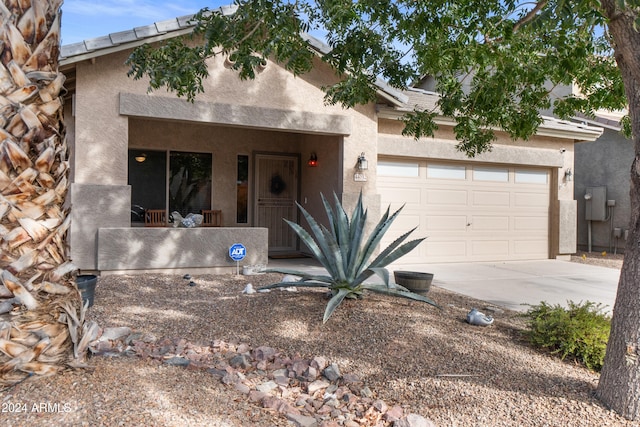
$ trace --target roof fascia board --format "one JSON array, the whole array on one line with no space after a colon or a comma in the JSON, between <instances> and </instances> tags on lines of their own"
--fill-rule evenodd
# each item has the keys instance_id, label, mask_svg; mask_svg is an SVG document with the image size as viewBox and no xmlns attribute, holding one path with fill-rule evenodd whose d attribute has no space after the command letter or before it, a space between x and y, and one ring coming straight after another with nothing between
<instances>
[{"instance_id":1,"label":"roof fascia board","mask_svg":"<svg viewBox=\"0 0 640 427\"><path fill-rule=\"evenodd\" d=\"M538 128L535 136L542 136L567 139L578 141L594 141L602 135L603 131L602 127L592 127L588 129L579 129L571 130L559 129L548 126L543 122ZM383 106L378 108L378 117L383 119L400 120L406 114L410 111L399 111ZM443 116L436 116L433 121L438 125L449 126L455 127L456 123L453 119ZM501 131L496 127L490 128L495 131Z\"/></svg>"}]
</instances>

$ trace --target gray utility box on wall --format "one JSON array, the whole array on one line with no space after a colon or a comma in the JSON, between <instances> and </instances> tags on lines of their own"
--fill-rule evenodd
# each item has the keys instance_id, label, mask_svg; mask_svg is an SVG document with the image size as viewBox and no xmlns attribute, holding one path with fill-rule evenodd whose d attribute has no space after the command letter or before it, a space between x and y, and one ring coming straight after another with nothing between
<instances>
[{"instance_id":1,"label":"gray utility box on wall","mask_svg":"<svg viewBox=\"0 0 640 427\"><path fill-rule=\"evenodd\" d=\"M585 220L590 221L606 221L606 206L607 202L606 195L606 186L600 186L598 187L586 187L585 199L586 205Z\"/></svg>"}]
</instances>

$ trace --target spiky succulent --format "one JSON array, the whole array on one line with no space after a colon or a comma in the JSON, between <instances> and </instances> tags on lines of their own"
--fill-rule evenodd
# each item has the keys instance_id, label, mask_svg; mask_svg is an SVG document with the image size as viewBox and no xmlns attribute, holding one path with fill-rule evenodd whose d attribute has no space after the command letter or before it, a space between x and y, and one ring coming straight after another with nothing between
<instances>
[{"instance_id":1,"label":"spiky succulent","mask_svg":"<svg viewBox=\"0 0 640 427\"><path fill-rule=\"evenodd\" d=\"M329 222L329 228L317 222L301 205L297 205L310 227L311 234L297 223L285 220L307 246L313 255L327 271L329 275L319 275L286 269L270 269L270 271L299 276L298 282L282 282L262 287L261 289L296 286L301 287L325 287L331 290L332 296L328 303L324 314L323 323L327 321L344 299L361 297L364 290L421 301L437 307L436 303L427 297L414 293L399 285L390 282L388 271L385 267L415 248L424 238L404 242L415 228L402 235L381 252L370 262L382 238L401 211L402 207L390 215L389 207L369 236L365 236L367 213L363 206L361 193L350 220L336 194L333 207L321 193L322 200ZM382 279L383 283L365 283L374 273Z\"/></svg>"}]
</instances>

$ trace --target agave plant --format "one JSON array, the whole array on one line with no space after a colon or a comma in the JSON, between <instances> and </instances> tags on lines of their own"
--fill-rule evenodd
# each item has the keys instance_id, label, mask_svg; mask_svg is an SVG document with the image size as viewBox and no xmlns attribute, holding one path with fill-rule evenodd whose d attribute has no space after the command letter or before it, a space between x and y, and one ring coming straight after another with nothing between
<instances>
[{"instance_id":1,"label":"agave plant","mask_svg":"<svg viewBox=\"0 0 640 427\"><path fill-rule=\"evenodd\" d=\"M416 228L409 231L398 238L374 258L374 253L382 238L401 211L402 207L392 214L389 207L370 235L365 240L365 226L367 222L367 212L363 206L361 193L350 220L334 192L334 207L320 194L329 220L329 228L318 223L301 205L297 205L310 227L312 235L298 224L284 219L310 249L313 256L327 269L328 275L318 275L286 269L270 269L269 271L298 276L300 280L296 282L282 282L262 287L261 289L296 286L303 287L324 287L329 289L332 295L324 314L323 323L325 323L345 298L361 298L364 290L421 301L437 307L436 303L427 297L414 293L396 283L390 283L388 271L385 267L415 248L424 238L413 240L403 243ZM364 283L375 274L380 277L384 283Z\"/></svg>"}]
</instances>

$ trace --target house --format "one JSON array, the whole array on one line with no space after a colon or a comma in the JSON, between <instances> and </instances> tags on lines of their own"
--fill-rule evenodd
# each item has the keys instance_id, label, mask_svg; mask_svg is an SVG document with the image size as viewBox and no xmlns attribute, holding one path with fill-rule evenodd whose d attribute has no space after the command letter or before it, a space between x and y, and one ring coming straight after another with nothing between
<instances>
[{"instance_id":1,"label":"house","mask_svg":"<svg viewBox=\"0 0 640 427\"><path fill-rule=\"evenodd\" d=\"M322 87L335 81L335 73L318 58L312 72L296 77L270 60L253 81L241 81L221 57L209 61L210 77L204 82L205 90L192 104L165 91L147 92L147 82L129 79L125 62L133 48L144 43L153 43L191 31L187 16L62 47L60 69L66 74L69 93L65 109L66 135L73 150L70 198L72 204L71 257L81 270L111 273L155 271L225 271L237 267L227 251L235 243L243 243L247 249L243 265L267 264L268 256L304 250L282 218L298 221L296 201L317 218L324 217L320 194L330 195L335 192L349 211L361 192L371 218L379 218L386 206L405 208L383 243L387 243L407 230L418 226L415 236L428 236L428 240L398 262L409 263L546 259L575 253L577 204L573 196L573 182L564 178L573 165L574 143L595 140L601 133L601 128L546 118L535 137L524 144L500 133L492 151L471 159L456 150L451 121L440 117L436 136L418 141L402 136L401 116L416 105L433 105L437 100L435 93L419 89L400 92L380 82L377 102L350 109L325 105ZM146 211L197 213L204 208L222 211L222 227L177 228L144 226ZM310 37L310 44L320 52L328 47Z\"/></svg>"},{"instance_id":2,"label":"house","mask_svg":"<svg viewBox=\"0 0 640 427\"><path fill-rule=\"evenodd\" d=\"M632 141L620 133L620 120L625 112L597 112L595 119L580 118L585 123L602 127L604 131L601 137L594 141L578 143L575 149L575 180L574 184L575 198L578 203L578 249L595 252L624 253L631 214L630 201L630 178L631 166L635 155ZM584 197L590 197L589 201Z\"/></svg>"}]
</instances>

